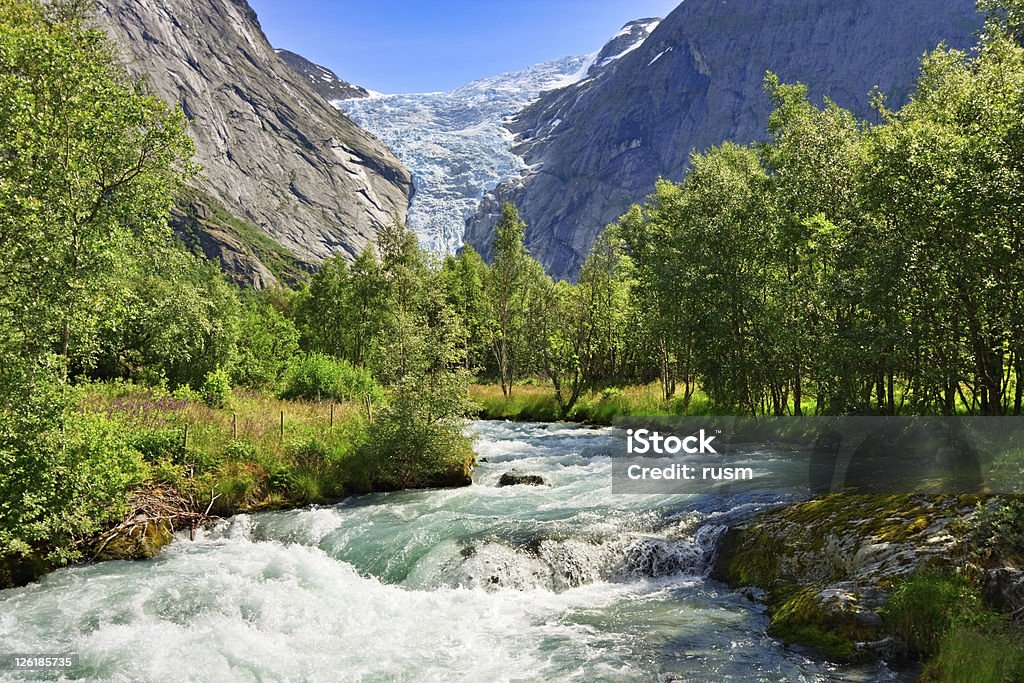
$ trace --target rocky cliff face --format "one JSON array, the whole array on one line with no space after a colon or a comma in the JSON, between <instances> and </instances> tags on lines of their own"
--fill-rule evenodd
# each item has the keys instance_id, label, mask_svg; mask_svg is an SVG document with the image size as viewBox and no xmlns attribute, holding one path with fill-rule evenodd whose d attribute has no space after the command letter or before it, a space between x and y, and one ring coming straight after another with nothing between
<instances>
[{"instance_id":1,"label":"rocky cliff face","mask_svg":"<svg viewBox=\"0 0 1024 683\"><path fill-rule=\"evenodd\" d=\"M270 46L251 7L243 0L100 0L99 20L123 49L129 71L147 78L157 93L170 102L179 103L192 123L190 131L197 148L196 160L206 169L196 188L291 252L304 264L314 264L334 253L357 254L394 215L405 218L411 193L411 177L389 150L315 93L308 81L288 67ZM269 284L267 264L251 263L237 275L244 281L246 268L259 275L250 285ZM259 259L256 250L244 250L244 259ZM233 244L226 250L238 254Z\"/></svg>"},{"instance_id":2,"label":"rocky cliff face","mask_svg":"<svg viewBox=\"0 0 1024 683\"><path fill-rule=\"evenodd\" d=\"M973 0L703 0L686 0L651 33L641 46L576 84L548 94L521 113L511 125L529 168L518 178L497 187L467 224L466 242L488 254L502 199L515 202L528 225L528 246L554 276L573 278L601 229L651 192L658 176L679 180L684 175L691 149L701 150L727 139L748 142L762 137L770 105L761 87L766 70L776 71L784 82L806 82L815 101L826 95L864 117L870 116L869 93L877 84L895 106L905 101L916 77L920 56L943 40L953 47L969 47L981 23Z\"/></svg>"},{"instance_id":3,"label":"rocky cliff face","mask_svg":"<svg viewBox=\"0 0 1024 683\"><path fill-rule=\"evenodd\" d=\"M276 51L279 57L292 69L307 80L309 84L320 96L329 101L370 97L370 92L363 88L349 83L343 80L332 71L288 50L278 49Z\"/></svg>"}]
</instances>

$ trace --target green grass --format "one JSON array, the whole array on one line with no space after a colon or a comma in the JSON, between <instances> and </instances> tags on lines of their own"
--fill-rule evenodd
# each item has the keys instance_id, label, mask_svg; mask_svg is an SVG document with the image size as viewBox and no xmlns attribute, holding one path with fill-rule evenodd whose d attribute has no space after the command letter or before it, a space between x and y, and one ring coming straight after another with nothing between
<instances>
[{"instance_id":1,"label":"green grass","mask_svg":"<svg viewBox=\"0 0 1024 683\"><path fill-rule=\"evenodd\" d=\"M187 188L177 202L181 208L190 214L190 203L201 204L209 210L209 215L204 219L192 216L198 223L205 221L236 239L265 265L280 281L293 285L308 280L310 275L309 268L296 255L251 224L231 214L224 206L207 194L193 188ZM184 239L186 246L194 251L198 249L198 235L186 234Z\"/></svg>"},{"instance_id":2,"label":"green grass","mask_svg":"<svg viewBox=\"0 0 1024 683\"><path fill-rule=\"evenodd\" d=\"M943 635L937 655L927 665L920 680L946 683L1018 683L1024 680L1024 638L1005 630L982 629L975 626L957 625Z\"/></svg>"},{"instance_id":3,"label":"green grass","mask_svg":"<svg viewBox=\"0 0 1024 683\"><path fill-rule=\"evenodd\" d=\"M912 654L927 662L921 680L948 683L1000 683L1024 681L1024 635L1004 616L986 606L979 586L968 577L949 571L924 570L896 585L882 613L887 629L908 645Z\"/></svg>"},{"instance_id":4,"label":"green grass","mask_svg":"<svg viewBox=\"0 0 1024 683\"><path fill-rule=\"evenodd\" d=\"M498 384L475 384L470 387L471 398L480 408L480 417L484 419L501 419L531 421L558 421L565 420L584 423L610 425L616 417L642 416L671 416L720 414L712 411L710 402L703 393L697 391L686 405L680 396L667 403L663 398L660 386L656 383L588 392L582 396L568 416L563 416L556 400L553 388L548 384L531 382L514 385L511 397L504 396Z\"/></svg>"}]
</instances>

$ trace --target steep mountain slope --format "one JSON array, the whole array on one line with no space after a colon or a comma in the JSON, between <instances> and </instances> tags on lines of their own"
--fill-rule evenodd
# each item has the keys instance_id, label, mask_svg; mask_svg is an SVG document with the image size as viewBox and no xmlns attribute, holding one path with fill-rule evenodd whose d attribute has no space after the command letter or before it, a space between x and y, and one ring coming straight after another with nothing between
<instances>
[{"instance_id":1,"label":"steep mountain slope","mask_svg":"<svg viewBox=\"0 0 1024 683\"><path fill-rule=\"evenodd\" d=\"M334 102L357 122L383 140L412 172L416 187L408 222L425 246L439 253L452 252L461 246L467 218L473 215L485 193L504 181L518 176L526 167L522 159L512 151L513 138L504 125L507 119L533 101L544 91L560 88L593 76L638 47L657 23L657 18L630 23L598 53L558 60L519 71L474 81L451 92L391 95Z\"/></svg>"},{"instance_id":2,"label":"steep mountain slope","mask_svg":"<svg viewBox=\"0 0 1024 683\"><path fill-rule=\"evenodd\" d=\"M205 230L216 210L201 205L204 194L294 254L307 267L336 252L356 254L393 215L405 217L411 192L411 176L381 143L327 103L277 55L265 37L255 14L244 0L100 0L99 20L122 46L130 72L146 77L160 96L180 104L192 123L190 132L197 146L196 160L205 167L204 177L196 183L199 191L181 213L201 217L188 223L191 229ZM243 246L241 255L232 243L220 245L247 263L235 277L257 286L271 284L273 276L254 250ZM220 252L203 244L208 254ZM217 242L217 233L206 236Z\"/></svg>"},{"instance_id":3,"label":"steep mountain slope","mask_svg":"<svg viewBox=\"0 0 1024 683\"><path fill-rule=\"evenodd\" d=\"M371 93L363 88L349 83L343 80L332 71L324 67L314 63L295 53L284 49L276 49L278 56L292 69L307 79L310 85L320 96L329 101L352 98L353 99L369 97Z\"/></svg>"},{"instance_id":4,"label":"steep mountain slope","mask_svg":"<svg viewBox=\"0 0 1024 683\"><path fill-rule=\"evenodd\" d=\"M692 149L703 149L727 139L748 142L762 137L770 105L761 87L766 70L777 72L783 81L807 83L816 102L825 94L865 118L870 115L869 92L877 84L896 106L905 100L914 81L921 55L944 40L953 47L968 47L981 23L971 0L686 0L655 29L642 45L592 77L545 96L517 116L510 127L529 168L487 197L467 226L466 242L489 254L502 199L514 202L528 224L528 247L554 276L574 277L601 229L650 192L657 177L682 178Z\"/></svg>"}]
</instances>

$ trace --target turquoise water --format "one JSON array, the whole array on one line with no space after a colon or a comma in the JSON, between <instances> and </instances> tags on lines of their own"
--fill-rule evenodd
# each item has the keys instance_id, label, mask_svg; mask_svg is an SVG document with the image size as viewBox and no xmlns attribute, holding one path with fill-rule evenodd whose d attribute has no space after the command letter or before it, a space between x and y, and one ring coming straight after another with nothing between
<instances>
[{"instance_id":1,"label":"turquoise water","mask_svg":"<svg viewBox=\"0 0 1024 683\"><path fill-rule=\"evenodd\" d=\"M768 620L754 603L705 576L716 538L731 515L767 501L612 495L609 455L614 431L555 425L475 423L477 456L483 459L471 488L397 493L352 498L337 506L237 517L222 522L192 542L180 538L152 562L113 562L58 571L31 587L0 592L0 653L78 654L78 667L61 673L0 671L2 680L191 681L775 681L897 680L886 667L842 668L790 650L764 635ZM544 475L551 486L496 487L501 474L511 469Z\"/></svg>"}]
</instances>

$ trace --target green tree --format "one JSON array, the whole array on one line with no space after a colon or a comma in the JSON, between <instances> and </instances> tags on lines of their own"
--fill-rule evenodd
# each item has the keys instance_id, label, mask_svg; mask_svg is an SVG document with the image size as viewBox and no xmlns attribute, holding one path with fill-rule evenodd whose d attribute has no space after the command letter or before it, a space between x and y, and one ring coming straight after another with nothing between
<instances>
[{"instance_id":1,"label":"green tree","mask_svg":"<svg viewBox=\"0 0 1024 683\"><path fill-rule=\"evenodd\" d=\"M175 386L187 384L198 390L209 373L219 368L228 368L234 362L239 338L240 306L236 290L226 280L216 265L197 258L178 248L168 248L165 252L154 256L150 268L142 266L110 284L119 289L120 307L110 312L100 328L101 340L97 371L100 376L129 378L153 382L165 379Z\"/></svg>"},{"instance_id":2,"label":"green tree","mask_svg":"<svg viewBox=\"0 0 1024 683\"><path fill-rule=\"evenodd\" d=\"M1024 112L1024 50L1013 38L990 24L991 33L983 39L977 57L940 47L924 60L921 77L910 102L897 113L887 113L887 124L873 136L875 164L871 171L870 196L873 208L884 220L875 241L900 273L899 290L904 292L911 358L909 391L913 409L952 411L957 397L973 411L991 415L1020 411L1021 344L1022 224L1024 198L1021 123ZM1015 380L1017 389L1011 397L1008 387Z\"/></svg>"},{"instance_id":3,"label":"green tree","mask_svg":"<svg viewBox=\"0 0 1024 683\"><path fill-rule=\"evenodd\" d=\"M445 257L441 273L448 303L461 319L466 334L465 349L465 366L472 371L479 371L485 368L488 358L488 324L490 312L486 289L488 278L488 267L478 253L467 245L457 255Z\"/></svg>"},{"instance_id":4,"label":"green tree","mask_svg":"<svg viewBox=\"0 0 1024 683\"><path fill-rule=\"evenodd\" d=\"M169 107L124 74L103 32L87 28L65 2L52 7L30 0L3 0L0 6L0 179L0 305L9 315L4 327L22 349L50 349L67 359L76 353L75 344L88 346L114 292L104 284L128 259L169 236L166 219L179 182L195 170L186 161L192 152L182 113Z\"/></svg>"},{"instance_id":5,"label":"green tree","mask_svg":"<svg viewBox=\"0 0 1024 683\"><path fill-rule=\"evenodd\" d=\"M781 84L775 74L768 74L765 85L775 107L768 120L769 140L757 148L768 174L775 232L774 251L770 256L778 283L770 304L779 324L772 329L772 342L779 350L780 373L772 380L771 394L776 413L787 401L782 399L792 390L795 413L800 414L807 377L818 386L829 387L828 396L819 396L819 401L839 409L859 403L862 369L876 366L878 375L893 377L896 340L883 334L883 328L873 320L869 340L865 343L863 312L850 305L852 283L857 283L859 261L849 248L864 231L863 180L868 161L863 125L850 113L826 98L823 108L814 107L807 99L807 86ZM833 352L824 357L817 351L823 343L829 345ZM884 391L878 402L884 403ZM873 386L869 375L867 387Z\"/></svg>"},{"instance_id":6,"label":"green tree","mask_svg":"<svg viewBox=\"0 0 1024 683\"><path fill-rule=\"evenodd\" d=\"M511 396L515 379L529 366L531 349L529 307L531 299L543 277L543 270L529 254L525 246L525 225L514 206L506 202L503 206L502 216L496 228L493 262L488 273L487 292L491 317L490 344L504 395Z\"/></svg>"},{"instance_id":7,"label":"green tree","mask_svg":"<svg viewBox=\"0 0 1024 683\"><path fill-rule=\"evenodd\" d=\"M256 300L245 307L240 320L235 355L231 365L234 384L257 389L266 389L275 386L282 377L289 362L299 351L299 334L294 324L268 303Z\"/></svg>"}]
</instances>

